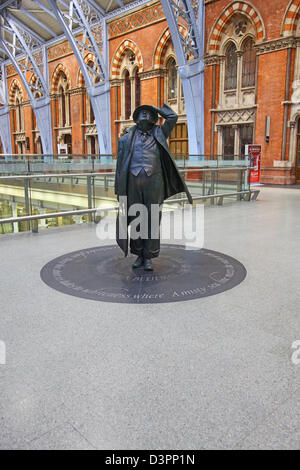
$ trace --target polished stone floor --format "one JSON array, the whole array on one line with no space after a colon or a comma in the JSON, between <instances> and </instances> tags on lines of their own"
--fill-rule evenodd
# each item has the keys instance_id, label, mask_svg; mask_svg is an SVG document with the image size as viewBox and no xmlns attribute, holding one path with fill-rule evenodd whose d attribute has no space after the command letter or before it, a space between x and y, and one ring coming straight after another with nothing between
<instances>
[{"instance_id":1,"label":"polished stone floor","mask_svg":"<svg viewBox=\"0 0 300 470\"><path fill-rule=\"evenodd\" d=\"M66 295L50 288L40 280L40 270L50 260L69 252L99 245L94 225L50 229L38 234L26 233L0 236L1 265L0 276L1 305L0 324L0 339L6 343L6 365L0 365L0 449L241 449L300 449L300 366L292 362L292 343L300 338L300 191L296 189L262 188L257 202L243 202L205 208L205 248L222 252L239 260L247 268L247 277L242 283L232 289L214 296L184 302L135 305L98 302Z\"/></svg>"}]
</instances>

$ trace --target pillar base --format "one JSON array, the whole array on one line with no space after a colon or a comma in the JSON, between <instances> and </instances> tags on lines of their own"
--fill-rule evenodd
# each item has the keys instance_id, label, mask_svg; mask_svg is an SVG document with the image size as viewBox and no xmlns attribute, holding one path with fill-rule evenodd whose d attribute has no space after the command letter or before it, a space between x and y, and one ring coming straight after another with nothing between
<instances>
[{"instance_id":1,"label":"pillar base","mask_svg":"<svg viewBox=\"0 0 300 470\"><path fill-rule=\"evenodd\" d=\"M260 179L261 183L269 184L288 185L292 185L296 183L295 173L295 169L291 162L285 161L274 161L274 167L261 167L261 177Z\"/></svg>"}]
</instances>

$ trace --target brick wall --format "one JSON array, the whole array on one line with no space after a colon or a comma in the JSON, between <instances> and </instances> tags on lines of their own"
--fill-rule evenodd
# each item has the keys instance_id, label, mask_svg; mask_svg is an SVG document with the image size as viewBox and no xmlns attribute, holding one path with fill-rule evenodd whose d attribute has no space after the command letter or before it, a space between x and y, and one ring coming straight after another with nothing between
<instances>
[{"instance_id":1,"label":"brick wall","mask_svg":"<svg viewBox=\"0 0 300 470\"><path fill-rule=\"evenodd\" d=\"M273 162L281 159L281 153L283 130L285 86L288 47L278 42L290 34L283 24L289 0L274 0L270 1L252 0L249 4L245 1L209 0L206 3L206 23L205 27L206 51L209 46L208 41L216 21L227 7L239 4L237 9L246 11L247 5L253 6L259 14L258 19L263 23L265 38L259 37L257 95L257 108L255 128L255 142L262 145L263 154L262 167L267 169L267 182L292 182L291 171L274 169ZM109 60L111 65L117 51L125 40L132 40L142 55L143 67L141 85L141 97L143 103L159 105L163 99L164 77L144 75L154 70L154 53L161 37L168 27L159 2L151 7L142 7L138 14L134 12L121 19L111 21L108 26L109 36ZM78 63L67 41L49 48L49 75L51 82L56 68L61 62L67 71L71 89L70 103L72 130L72 153L81 153L87 149L83 137L82 125L84 118L83 102L85 104L85 92L78 83L79 73ZM205 73L205 153L209 155L211 151L211 119L213 66L208 62ZM119 123L121 104L121 95L120 86L111 86L111 120L112 150L116 153L118 136L120 129ZM31 110L26 93L22 86L25 105L25 133L31 143L31 153L34 145L33 140ZM264 141L266 115L271 116L271 135L269 144ZM216 60L216 108L219 104L220 74L220 65ZM291 97L295 63L295 46L294 44L291 64L290 95ZM8 69L8 89L15 78L21 82L10 65ZM58 118L55 114L54 97L51 102L52 122L53 129ZM287 132L286 159L289 155L290 130L288 126ZM217 153L217 134L214 128L214 153ZM274 40L274 49L261 50ZM56 150L57 133L53 130L53 143ZM256 12L252 17L256 21ZM277 176L284 177L279 180Z\"/></svg>"}]
</instances>

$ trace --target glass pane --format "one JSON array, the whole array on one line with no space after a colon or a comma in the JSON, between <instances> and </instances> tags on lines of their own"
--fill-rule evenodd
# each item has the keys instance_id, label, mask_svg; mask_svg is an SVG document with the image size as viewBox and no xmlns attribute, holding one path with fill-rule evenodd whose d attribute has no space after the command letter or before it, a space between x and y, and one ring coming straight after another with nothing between
<instances>
[{"instance_id":1,"label":"glass pane","mask_svg":"<svg viewBox=\"0 0 300 470\"><path fill-rule=\"evenodd\" d=\"M245 43L243 48L244 52L243 57L242 80L242 87L247 87L256 85L255 84L256 62L256 53L254 47L254 42L250 37Z\"/></svg>"},{"instance_id":2,"label":"glass pane","mask_svg":"<svg viewBox=\"0 0 300 470\"><path fill-rule=\"evenodd\" d=\"M244 125L240 126L240 141L241 155L245 156L245 145L254 143L253 142L253 125L251 124L247 125Z\"/></svg>"},{"instance_id":3,"label":"glass pane","mask_svg":"<svg viewBox=\"0 0 300 470\"><path fill-rule=\"evenodd\" d=\"M300 135L298 135L297 140L297 166L300 167Z\"/></svg>"},{"instance_id":4,"label":"glass pane","mask_svg":"<svg viewBox=\"0 0 300 470\"><path fill-rule=\"evenodd\" d=\"M170 59L167 65L168 75L168 99L176 99L177 97L177 72L176 63L174 59Z\"/></svg>"},{"instance_id":5,"label":"glass pane","mask_svg":"<svg viewBox=\"0 0 300 470\"><path fill-rule=\"evenodd\" d=\"M124 79L125 77L125 119L130 119L131 113L131 85L130 80L129 73L127 70L125 73Z\"/></svg>"},{"instance_id":6,"label":"glass pane","mask_svg":"<svg viewBox=\"0 0 300 470\"><path fill-rule=\"evenodd\" d=\"M232 43L228 48L226 53L225 72L225 90L234 89L236 89L237 85L237 61L236 46Z\"/></svg>"},{"instance_id":7,"label":"glass pane","mask_svg":"<svg viewBox=\"0 0 300 470\"><path fill-rule=\"evenodd\" d=\"M136 68L135 75L135 107L136 107L140 106L141 102L141 86L140 79L138 74L138 70Z\"/></svg>"},{"instance_id":8,"label":"glass pane","mask_svg":"<svg viewBox=\"0 0 300 470\"><path fill-rule=\"evenodd\" d=\"M231 126L227 126L223 128L223 151L224 159L225 159L229 160L234 158L234 149L235 131L233 127Z\"/></svg>"}]
</instances>

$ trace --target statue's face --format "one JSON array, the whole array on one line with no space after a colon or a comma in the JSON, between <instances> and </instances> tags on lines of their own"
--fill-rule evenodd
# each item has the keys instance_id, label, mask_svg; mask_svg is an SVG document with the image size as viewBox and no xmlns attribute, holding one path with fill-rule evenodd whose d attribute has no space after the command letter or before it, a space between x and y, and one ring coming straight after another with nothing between
<instances>
[{"instance_id":1,"label":"statue's face","mask_svg":"<svg viewBox=\"0 0 300 470\"><path fill-rule=\"evenodd\" d=\"M137 122L138 121L145 120L152 121L152 116L150 112L151 111L149 111L145 109L143 110L141 110L138 116Z\"/></svg>"},{"instance_id":2,"label":"statue's face","mask_svg":"<svg viewBox=\"0 0 300 470\"><path fill-rule=\"evenodd\" d=\"M151 112L146 109L144 109L140 111L137 119L137 124L140 129L145 130L149 130L154 126L153 117L151 113Z\"/></svg>"}]
</instances>

